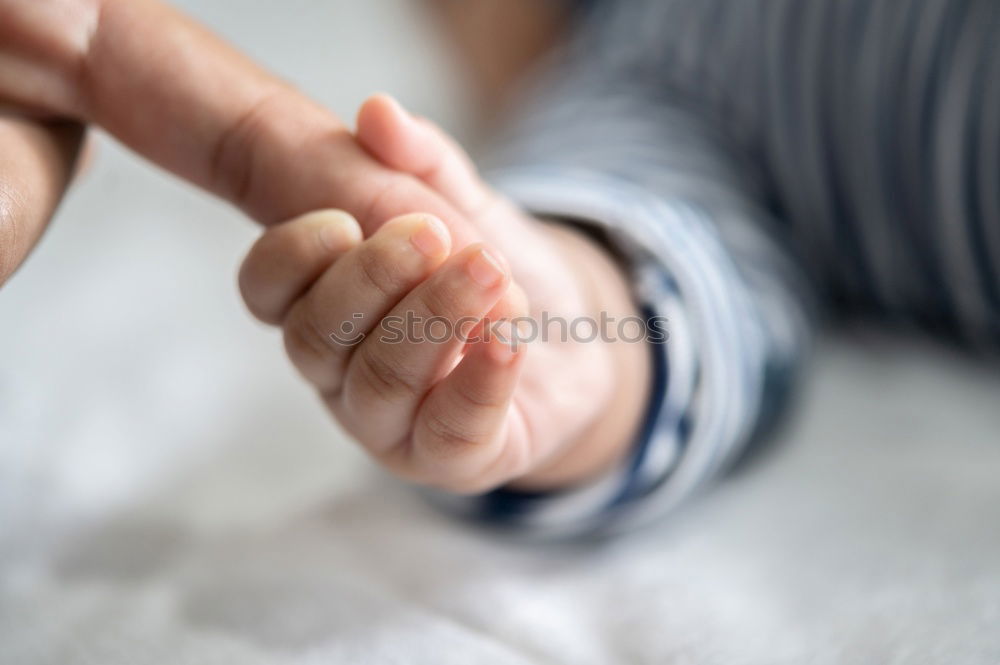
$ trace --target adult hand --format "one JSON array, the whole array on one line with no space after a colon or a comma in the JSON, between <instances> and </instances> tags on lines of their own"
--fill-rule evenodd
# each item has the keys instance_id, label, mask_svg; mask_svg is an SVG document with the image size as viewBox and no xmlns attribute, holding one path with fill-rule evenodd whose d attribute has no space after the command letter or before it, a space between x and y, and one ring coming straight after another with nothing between
<instances>
[{"instance_id":1,"label":"adult hand","mask_svg":"<svg viewBox=\"0 0 1000 665\"><path fill-rule=\"evenodd\" d=\"M265 225L315 209L335 206L353 213L368 233L387 218L417 209L438 215L462 240L476 235L448 203L419 182L382 166L355 142L348 129L335 116L267 72L186 17L156 0L0 0L0 189L0 283L10 276L36 242L70 179L83 136L82 125L97 124L139 154L195 184L229 200Z\"/></svg>"}]
</instances>

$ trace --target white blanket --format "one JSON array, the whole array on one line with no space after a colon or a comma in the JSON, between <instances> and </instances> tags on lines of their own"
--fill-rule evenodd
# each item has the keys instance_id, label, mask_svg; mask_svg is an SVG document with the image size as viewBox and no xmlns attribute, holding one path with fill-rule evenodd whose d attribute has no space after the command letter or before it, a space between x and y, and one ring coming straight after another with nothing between
<instances>
[{"instance_id":1,"label":"white blanket","mask_svg":"<svg viewBox=\"0 0 1000 665\"><path fill-rule=\"evenodd\" d=\"M105 144L95 170L75 192L37 254L0 297L0 664L21 664L370 663L761 664L963 663L997 665L1000 651L1000 371L941 351L882 339L824 344L799 412L780 447L655 529L603 545L544 547L522 544L442 518L375 470L333 428L319 405L283 360L278 336L251 322L240 306L231 275L255 231L231 212L141 166L121 151ZM302 0L292 3L212 0L189 5L236 40L344 113L375 87L396 90L420 110L440 115L454 97L440 92L446 80L417 38L405 36L399 3ZM356 54L361 72L339 72L330 60Z\"/></svg>"}]
</instances>

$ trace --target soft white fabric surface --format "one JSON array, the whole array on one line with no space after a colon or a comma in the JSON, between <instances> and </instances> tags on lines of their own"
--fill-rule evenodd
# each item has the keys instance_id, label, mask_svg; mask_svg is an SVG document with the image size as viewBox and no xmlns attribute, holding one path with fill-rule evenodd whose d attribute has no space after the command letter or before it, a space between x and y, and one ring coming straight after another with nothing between
<instances>
[{"instance_id":1,"label":"soft white fabric surface","mask_svg":"<svg viewBox=\"0 0 1000 665\"><path fill-rule=\"evenodd\" d=\"M318 404L284 361L277 335L250 322L235 293L233 271L256 231L229 210L159 175L112 146L104 145L94 170L74 193L37 254L0 297L0 664L372 663L763 664L788 663L998 663L1000 652L1000 369L913 342L858 339L824 344L798 416L778 449L658 528L606 545L547 547L524 545L451 522L378 473L336 433ZM188 7L346 116L370 89L390 89L421 110L455 124L456 94L425 32L403 32L414 16L407 2L191 0Z\"/></svg>"}]
</instances>

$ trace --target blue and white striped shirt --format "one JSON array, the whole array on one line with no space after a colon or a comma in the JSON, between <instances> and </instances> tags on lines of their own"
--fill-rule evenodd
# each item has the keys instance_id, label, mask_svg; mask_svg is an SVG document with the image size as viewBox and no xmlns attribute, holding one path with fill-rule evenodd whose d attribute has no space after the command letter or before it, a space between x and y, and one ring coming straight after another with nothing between
<instances>
[{"instance_id":1,"label":"blue and white striped shirt","mask_svg":"<svg viewBox=\"0 0 1000 665\"><path fill-rule=\"evenodd\" d=\"M656 372L646 428L627 463L588 486L551 494L493 492L463 505L479 515L549 535L599 533L633 526L661 516L727 468L755 437L763 436L786 402L806 349L813 302L838 313L871 316L951 333L976 346L1000 341L1000 3L994 0L634 0L595 3L567 48L534 85L489 162L487 172L496 186L536 213L600 225L631 261L637 297L649 313L669 319L670 341L656 348Z\"/></svg>"}]
</instances>

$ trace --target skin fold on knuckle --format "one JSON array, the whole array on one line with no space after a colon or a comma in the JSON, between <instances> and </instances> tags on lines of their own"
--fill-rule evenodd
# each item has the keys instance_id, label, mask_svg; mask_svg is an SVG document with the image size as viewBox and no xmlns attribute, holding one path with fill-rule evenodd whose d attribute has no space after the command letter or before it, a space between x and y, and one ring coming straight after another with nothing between
<instances>
[{"instance_id":1,"label":"skin fold on knuckle","mask_svg":"<svg viewBox=\"0 0 1000 665\"><path fill-rule=\"evenodd\" d=\"M462 386L462 390L456 393L451 401L452 407L467 413L476 413L480 414L496 412L507 407L508 395L499 391L493 385L484 385L480 382L472 381L466 381Z\"/></svg>"},{"instance_id":2,"label":"skin fold on knuckle","mask_svg":"<svg viewBox=\"0 0 1000 665\"><path fill-rule=\"evenodd\" d=\"M475 447L482 437L482 433L472 426L461 424L471 422L475 414L466 409L457 408L450 404L429 407L424 414L425 418L423 424L425 431L425 437L422 442L426 449L437 456L447 457Z\"/></svg>"},{"instance_id":3,"label":"skin fold on knuckle","mask_svg":"<svg viewBox=\"0 0 1000 665\"><path fill-rule=\"evenodd\" d=\"M361 279L381 300L392 300L395 296L408 282L402 263L393 248L386 243L371 243L358 254L357 261Z\"/></svg>"},{"instance_id":4,"label":"skin fold on knuckle","mask_svg":"<svg viewBox=\"0 0 1000 665\"><path fill-rule=\"evenodd\" d=\"M332 372L335 367L333 360L337 355L332 340L328 339L317 321L308 302L302 302L294 306L286 319L283 330L286 351L294 364L313 382L319 384L320 377L315 368L321 367L325 375Z\"/></svg>"},{"instance_id":5,"label":"skin fold on knuckle","mask_svg":"<svg viewBox=\"0 0 1000 665\"><path fill-rule=\"evenodd\" d=\"M500 481L490 477L482 471L482 466L465 455L452 454L447 456L434 455L421 448L424 444L414 444L410 446L400 447L401 454L394 456L391 461L383 460L389 469L410 481L445 492L462 495L472 495L488 491L499 485Z\"/></svg>"},{"instance_id":6,"label":"skin fold on knuckle","mask_svg":"<svg viewBox=\"0 0 1000 665\"><path fill-rule=\"evenodd\" d=\"M500 485L505 479L493 477L482 469L493 465L490 460L485 464L480 463L469 454L473 449L468 442L460 445L456 442L448 446L448 451L432 452L422 439L426 434L418 435L415 431L412 435L392 446L386 447L379 451L373 451L375 459L391 472L409 482L455 494L473 495L488 491Z\"/></svg>"},{"instance_id":7,"label":"skin fold on knuckle","mask_svg":"<svg viewBox=\"0 0 1000 665\"><path fill-rule=\"evenodd\" d=\"M477 317L481 314L466 294L460 287L459 280L453 275L446 272L437 274L434 279L428 282L426 289L421 289L417 294L417 300L416 307L425 314L428 320L447 320L454 324L464 317Z\"/></svg>"},{"instance_id":8,"label":"skin fold on knuckle","mask_svg":"<svg viewBox=\"0 0 1000 665\"><path fill-rule=\"evenodd\" d=\"M465 427L455 415L441 412L427 414L422 425L422 431L415 439L411 460L434 487L448 491L462 493L471 493L488 489L495 482L490 470L493 465L493 459L480 459L488 450L490 437L489 433L475 431L474 427Z\"/></svg>"},{"instance_id":9,"label":"skin fold on knuckle","mask_svg":"<svg viewBox=\"0 0 1000 665\"><path fill-rule=\"evenodd\" d=\"M358 376L360 382L357 398L361 401L374 399L380 402L392 403L406 397L420 394L423 387L422 382L411 374L398 360L379 353L377 348L366 345L357 350Z\"/></svg>"},{"instance_id":10,"label":"skin fold on knuckle","mask_svg":"<svg viewBox=\"0 0 1000 665\"><path fill-rule=\"evenodd\" d=\"M288 92L276 87L264 93L244 110L218 137L211 152L209 180L213 189L232 201L242 209L247 210L252 207L250 199L261 140L271 118L270 109L275 102Z\"/></svg>"}]
</instances>

